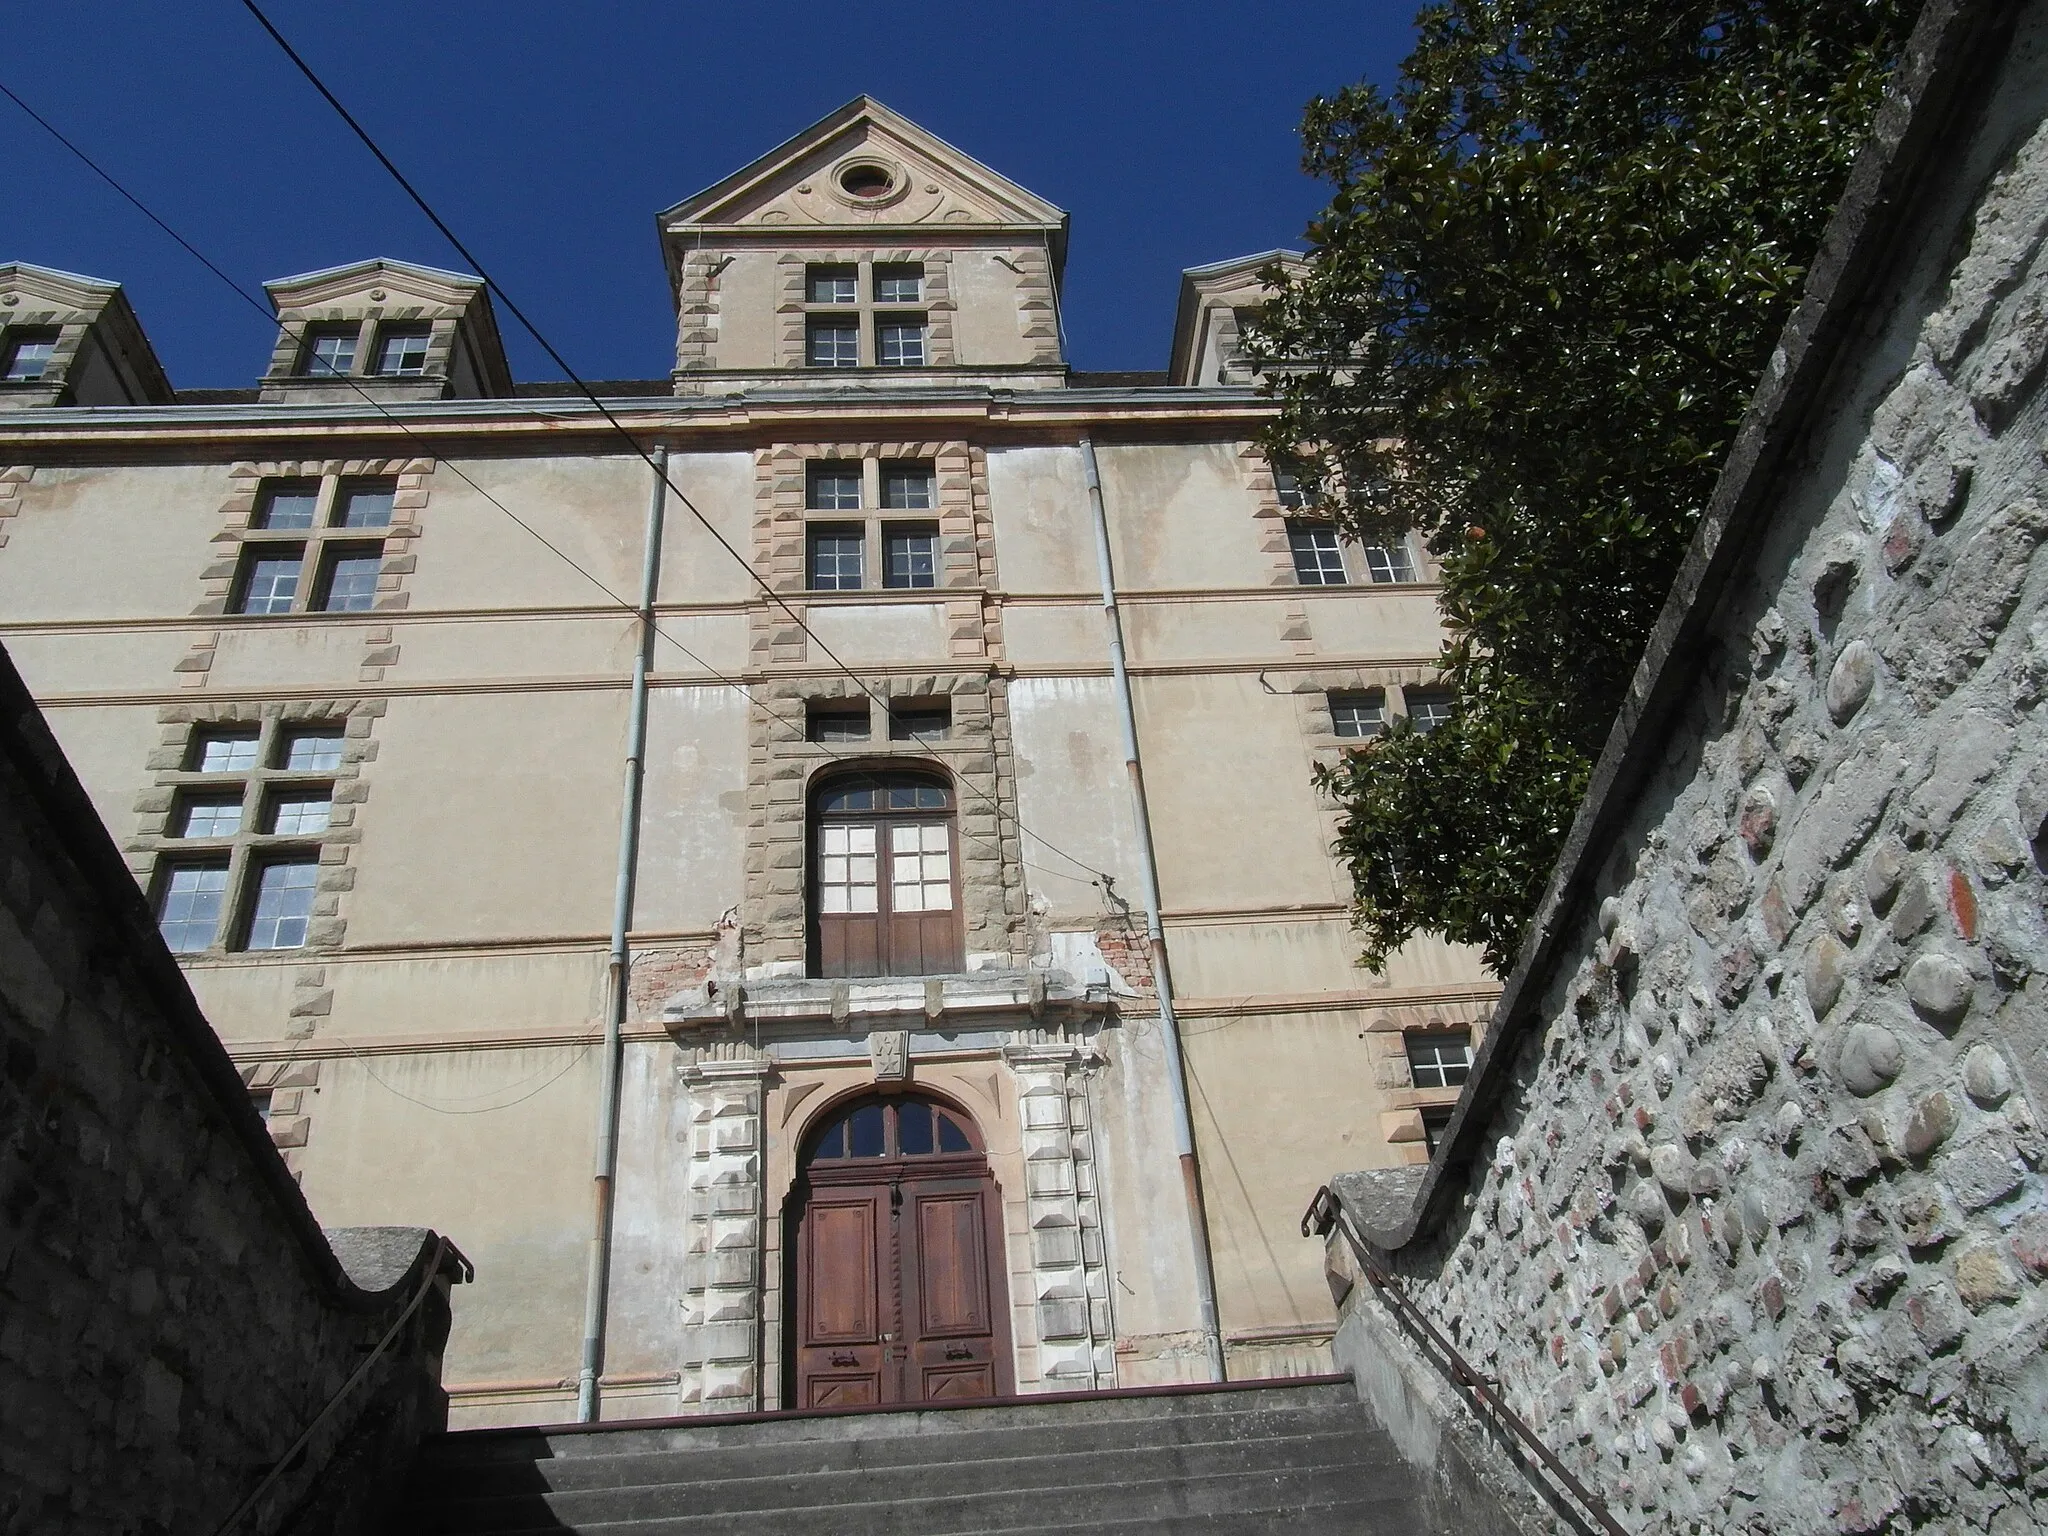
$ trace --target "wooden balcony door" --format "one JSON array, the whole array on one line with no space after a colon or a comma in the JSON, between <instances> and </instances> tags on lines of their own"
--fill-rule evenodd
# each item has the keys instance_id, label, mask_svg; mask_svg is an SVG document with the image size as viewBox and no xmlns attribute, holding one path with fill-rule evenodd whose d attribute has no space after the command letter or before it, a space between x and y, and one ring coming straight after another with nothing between
<instances>
[{"instance_id":1,"label":"wooden balcony door","mask_svg":"<svg viewBox=\"0 0 2048 1536\"><path fill-rule=\"evenodd\" d=\"M862 773L829 781L815 799L811 830L811 901L814 973L824 978L956 974L964 966L964 930L961 920L955 827L950 792L935 779L919 775Z\"/></svg>"},{"instance_id":2,"label":"wooden balcony door","mask_svg":"<svg viewBox=\"0 0 2048 1536\"><path fill-rule=\"evenodd\" d=\"M864 1099L837 1112L809 1144L800 1185L795 1251L794 1405L804 1408L884 1406L1005 1396L1013 1391L1002 1260L1000 1199L971 1116L920 1095Z\"/></svg>"}]
</instances>

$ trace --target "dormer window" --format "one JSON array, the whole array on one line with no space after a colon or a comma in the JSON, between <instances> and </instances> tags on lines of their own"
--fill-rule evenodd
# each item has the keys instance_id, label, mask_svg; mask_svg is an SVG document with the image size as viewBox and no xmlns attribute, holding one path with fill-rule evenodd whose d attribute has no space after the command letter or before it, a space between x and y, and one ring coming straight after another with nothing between
<instances>
[{"instance_id":1,"label":"dormer window","mask_svg":"<svg viewBox=\"0 0 2048 1536\"><path fill-rule=\"evenodd\" d=\"M21 383L39 381L50 366L59 336L56 328L19 328L8 332L4 357L4 375L5 382Z\"/></svg>"},{"instance_id":2,"label":"dormer window","mask_svg":"<svg viewBox=\"0 0 2048 1536\"><path fill-rule=\"evenodd\" d=\"M424 325L387 325L379 331L375 370L376 375L390 377L418 377L425 373L431 327Z\"/></svg>"},{"instance_id":3,"label":"dormer window","mask_svg":"<svg viewBox=\"0 0 2048 1536\"><path fill-rule=\"evenodd\" d=\"M359 339L359 326L311 326L307 332L306 343L299 370L302 375L313 377L347 377L353 372Z\"/></svg>"}]
</instances>

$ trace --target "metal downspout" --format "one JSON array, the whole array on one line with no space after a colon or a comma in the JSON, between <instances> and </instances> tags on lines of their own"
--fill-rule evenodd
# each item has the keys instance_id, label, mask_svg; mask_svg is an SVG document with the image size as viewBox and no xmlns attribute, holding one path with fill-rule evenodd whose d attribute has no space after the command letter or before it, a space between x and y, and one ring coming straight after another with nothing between
<instances>
[{"instance_id":1,"label":"metal downspout","mask_svg":"<svg viewBox=\"0 0 2048 1536\"><path fill-rule=\"evenodd\" d=\"M1157 871L1114 579L1105 507L1093 440L1083 436L1080 443L1094 527L1102 597L1140 856L1139 863L1151 961L1168 1061L1167 1077L1172 1099L1175 1142L1187 1206L1201 1324L1211 1381L1226 1380L1208 1232L1187 1093L1186 1076L1161 913Z\"/></svg>"},{"instance_id":2,"label":"metal downspout","mask_svg":"<svg viewBox=\"0 0 2048 1536\"><path fill-rule=\"evenodd\" d=\"M592 1233L589 1244L582 1354L578 1380L577 1423L592 1423L598 1418L598 1383L605 1347L622 1061L621 1039L628 999L627 939L637 864L647 716L647 684L656 633L654 613L667 482L668 448L656 445L651 455L655 468L647 518L638 619L640 631L633 672L608 967L601 1093L596 1142Z\"/></svg>"}]
</instances>

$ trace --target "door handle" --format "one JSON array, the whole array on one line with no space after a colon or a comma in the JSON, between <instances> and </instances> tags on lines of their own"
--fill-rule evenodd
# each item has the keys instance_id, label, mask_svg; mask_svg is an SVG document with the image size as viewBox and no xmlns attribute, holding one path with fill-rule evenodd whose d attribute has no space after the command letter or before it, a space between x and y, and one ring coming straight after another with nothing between
<instances>
[{"instance_id":1,"label":"door handle","mask_svg":"<svg viewBox=\"0 0 2048 1536\"><path fill-rule=\"evenodd\" d=\"M835 1352L830 1357L830 1364L834 1366L853 1366L859 1364L857 1356L849 1352Z\"/></svg>"},{"instance_id":2,"label":"door handle","mask_svg":"<svg viewBox=\"0 0 2048 1536\"><path fill-rule=\"evenodd\" d=\"M970 1347L962 1345L948 1345L944 1352L944 1358L948 1360L958 1360L971 1358L973 1353Z\"/></svg>"}]
</instances>

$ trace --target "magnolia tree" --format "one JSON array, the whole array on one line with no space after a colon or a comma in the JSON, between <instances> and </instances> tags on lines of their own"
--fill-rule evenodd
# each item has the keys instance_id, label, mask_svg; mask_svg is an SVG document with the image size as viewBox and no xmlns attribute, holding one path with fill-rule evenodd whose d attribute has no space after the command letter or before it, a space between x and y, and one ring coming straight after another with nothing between
<instances>
[{"instance_id":1,"label":"magnolia tree","mask_svg":"<svg viewBox=\"0 0 2048 1536\"><path fill-rule=\"evenodd\" d=\"M1375 966L1418 930L1478 945L1499 974L1510 966L1738 422L1797 294L1912 19L1900 0L1657 5L1636 0L1451 0L1421 13L1418 43L1391 94L1363 84L1308 104L1305 167L1335 190L1310 228L1306 268L1268 274L1278 294L1248 329L1248 348L1282 405L1265 444L1330 519L1369 545L1420 534L1441 566L1445 680L1457 699L1452 719L1427 734L1396 728L1321 778L1344 808L1338 848L1351 871L1364 963Z\"/></svg>"}]
</instances>

